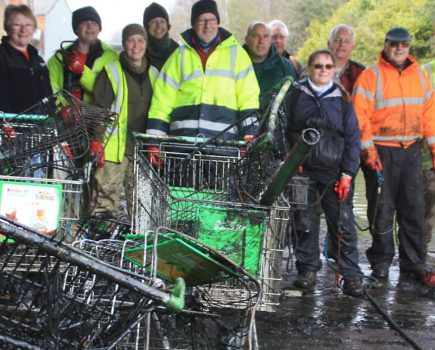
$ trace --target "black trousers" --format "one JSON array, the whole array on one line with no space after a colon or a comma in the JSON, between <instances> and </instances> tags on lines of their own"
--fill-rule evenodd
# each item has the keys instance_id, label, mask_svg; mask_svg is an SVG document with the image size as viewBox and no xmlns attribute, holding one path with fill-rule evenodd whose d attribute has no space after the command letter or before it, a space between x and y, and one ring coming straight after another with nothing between
<instances>
[{"instance_id":1,"label":"black trousers","mask_svg":"<svg viewBox=\"0 0 435 350\"><path fill-rule=\"evenodd\" d=\"M346 200L341 205L338 201L338 197L334 190L334 185L340 176L338 170L322 171L304 171L304 175L309 177L310 181L308 191L308 203L313 203L318 199L318 194L325 192L321 202L325 215L329 233L331 237L332 243L336 248L340 242L340 249L339 264L340 274L345 278L359 276L363 276L358 264L359 260L357 245L357 237L352 209L353 192L351 190ZM319 244L318 213L315 206L310 206L305 210L300 212L299 223L304 227L297 230L297 245L295 250L296 260L296 265L298 272L309 271L318 271L321 267Z\"/></svg>"},{"instance_id":2,"label":"black trousers","mask_svg":"<svg viewBox=\"0 0 435 350\"><path fill-rule=\"evenodd\" d=\"M382 162L384 180L380 195L378 195L378 181L376 173L364 165L362 167L366 183L366 194L368 202L368 217L373 240L372 245L366 252L367 257L372 266L385 261L391 263L395 254L393 231L394 217L396 215L398 223L399 258L401 271L420 272L424 271L424 258L423 254L425 231L425 211L423 177L420 148L419 143L417 142L407 148L397 147L376 146Z\"/></svg>"}]
</instances>

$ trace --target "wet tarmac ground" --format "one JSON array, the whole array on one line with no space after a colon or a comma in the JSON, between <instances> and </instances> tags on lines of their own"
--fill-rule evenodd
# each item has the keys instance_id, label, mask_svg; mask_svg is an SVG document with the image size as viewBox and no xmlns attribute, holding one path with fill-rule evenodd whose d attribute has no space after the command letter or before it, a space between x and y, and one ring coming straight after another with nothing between
<instances>
[{"instance_id":1,"label":"wet tarmac ground","mask_svg":"<svg viewBox=\"0 0 435 350\"><path fill-rule=\"evenodd\" d=\"M377 349L435 349L435 295L421 296L414 291L410 292L407 283L398 286L400 274L396 260L390 269L390 276L384 285L370 289L369 293L379 305L418 346L413 346L394 330L390 326L368 298L356 298L343 295L339 289L334 288L335 270L323 259L323 266L317 275L317 282L314 290L303 294L291 285L296 276L296 270L284 274L285 280L282 284L282 296L280 305L275 313L257 312L257 327L259 349ZM363 253L370 243L369 238L359 237L360 255L360 265L365 275L369 276L371 271ZM433 243L431 256L435 257Z\"/></svg>"}]
</instances>

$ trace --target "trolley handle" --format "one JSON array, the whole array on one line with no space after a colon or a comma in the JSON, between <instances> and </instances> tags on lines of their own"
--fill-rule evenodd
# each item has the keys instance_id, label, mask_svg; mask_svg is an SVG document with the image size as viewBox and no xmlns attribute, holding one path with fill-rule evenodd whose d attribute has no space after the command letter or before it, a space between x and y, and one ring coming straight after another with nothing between
<instances>
[{"instance_id":1,"label":"trolley handle","mask_svg":"<svg viewBox=\"0 0 435 350\"><path fill-rule=\"evenodd\" d=\"M275 132L277 125L279 108L287 93L295 80L290 76L287 77L285 77L284 81L278 93L272 103L270 113L267 124L267 129L264 137L260 137L260 140L257 145L260 149L267 149L271 144L272 146L275 136Z\"/></svg>"},{"instance_id":2,"label":"trolley handle","mask_svg":"<svg viewBox=\"0 0 435 350\"><path fill-rule=\"evenodd\" d=\"M149 143L154 142L154 143L169 142L176 142L190 144L198 144L211 143L216 145L235 146L242 146L246 145L246 142L242 140L223 140L219 139L211 140L213 139L203 137L199 135L195 137L187 136L181 136L159 135L133 132L133 137L137 140L143 140L144 142L148 141Z\"/></svg>"},{"instance_id":3,"label":"trolley handle","mask_svg":"<svg viewBox=\"0 0 435 350\"><path fill-rule=\"evenodd\" d=\"M14 121L20 121L18 120L29 121L41 121L46 120L50 117L49 116L45 114L24 114L8 113L0 111L0 119L5 119L5 121L8 119L14 119Z\"/></svg>"},{"instance_id":4,"label":"trolley handle","mask_svg":"<svg viewBox=\"0 0 435 350\"><path fill-rule=\"evenodd\" d=\"M186 285L184 279L180 278L177 278L173 287L172 293L166 305L168 309L175 313L178 313L182 311L184 307L185 299L185 293Z\"/></svg>"}]
</instances>

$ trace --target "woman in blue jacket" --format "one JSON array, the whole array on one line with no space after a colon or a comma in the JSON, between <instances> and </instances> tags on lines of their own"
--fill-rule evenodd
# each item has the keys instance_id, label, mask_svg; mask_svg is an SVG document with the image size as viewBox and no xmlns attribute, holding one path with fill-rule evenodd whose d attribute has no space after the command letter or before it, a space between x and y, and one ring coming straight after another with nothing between
<instances>
[{"instance_id":1,"label":"woman in blue jacket","mask_svg":"<svg viewBox=\"0 0 435 350\"><path fill-rule=\"evenodd\" d=\"M309 178L308 202L313 203L318 199L318 193L324 194L321 201L330 234L339 254L336 258L338 269L344 280L343 293L357 297L363 295L362 279L363 275L358 264L357 236L353 220L351 183L357 172L359 163L360 142L359 129L355 113L346 93L332 81L335 63L333 54L327 50L318 50L311 54L308 61L308 77L296 82L287 95L284 103L289 126L288 135L290 144L294 144L298 139L302 130L308 128L318 129L322 135L319 143L313 149L303 164L303 174ZM303 289L313 289L315 282L316 273L321 267L318 230L314 227L318 215L315 206L309 206L301 215L303 219L304 229L297 232L297 244L295 251L298 275L294 285Z\"/></svg>"}]
</instances>

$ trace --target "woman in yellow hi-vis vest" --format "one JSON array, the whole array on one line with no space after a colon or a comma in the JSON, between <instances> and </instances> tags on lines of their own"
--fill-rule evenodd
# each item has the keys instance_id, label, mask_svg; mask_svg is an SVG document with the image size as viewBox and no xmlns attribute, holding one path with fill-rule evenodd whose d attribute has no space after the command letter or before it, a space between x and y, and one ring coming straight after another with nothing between
<instances>
[{"instance_id":1,"label":"woman in yellow hi-vis vest","mask_svg":"<svg viewBox=\"0 0 435 350\"><path fill-rule=\"evenodd\" d=\"M133 153L134 149L132 137L132 132L145 132L147 126L148 112L153 91L153 85L158 73L157 69L150 65L145 55L147 44L147 36L143 27L138 24L129 24L123 29L122 40L124 51L120 52L119 61L106 65L96 81L94 90L95 104L102 107L109 108L114 112L119 113L118 122L113 128L106 130L105 141L105 160L104 165L96 170L93 177L93 187L91 199L91 214L104 213L117 219L121 192L124 187L126 195L128 212L130 217L133 191Z\"/></svg>"}]
</instances>

